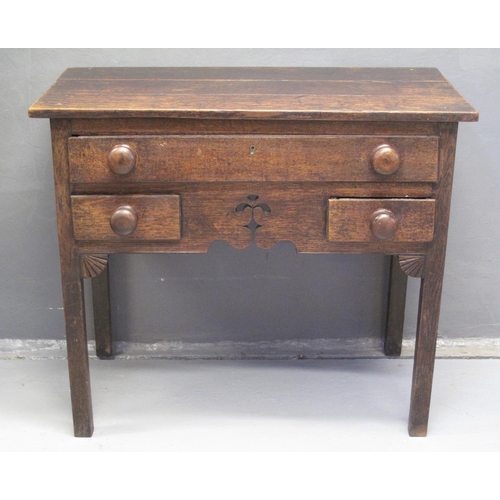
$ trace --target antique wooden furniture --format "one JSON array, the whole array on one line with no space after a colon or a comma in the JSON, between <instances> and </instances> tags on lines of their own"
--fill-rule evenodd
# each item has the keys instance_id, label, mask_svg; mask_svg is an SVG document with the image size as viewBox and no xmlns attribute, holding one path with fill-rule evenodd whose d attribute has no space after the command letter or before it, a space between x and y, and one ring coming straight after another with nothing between
<instances>
[{"instance_id":1,"label":"antique wooden furniture","mask_svg":"<svg viewBox=\"0 0 500 500\"><path fill-rule=\"evenodd\" d=\"M432 382L458 121L477 121L478 114L434 68L69 68L28 111L31 117L50 118L51 124L60 252L70 380L75 436L92 436L93 428L82 278L92 278L98 357L111 356L111 337L107 259L109 253L184 252L206 252L212 241L221 239L240 249L253 242L266 249L281 240L292 240L299 252L378 253L392 255L386 353L393 356L400 352L407 274L422 279L409 422L411 436L426 436Z\"/></svg>"}]
</instances>

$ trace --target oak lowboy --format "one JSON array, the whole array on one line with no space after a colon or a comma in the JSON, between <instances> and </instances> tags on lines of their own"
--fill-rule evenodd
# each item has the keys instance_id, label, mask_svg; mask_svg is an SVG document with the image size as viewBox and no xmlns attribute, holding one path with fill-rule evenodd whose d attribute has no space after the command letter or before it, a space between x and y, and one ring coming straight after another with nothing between
<instances>
[{"instance_id":1,"label":"oak lowboy","mask_svg":"<svg viewBox=\"0 0 500 500\"><path fill-rule=\"evenodd\" d=\"M426 436L432 382L458 121L476 121L479 115L434 68L75 68L67 70L29 110L31 117L51 118L51 126L64 305L75 436L92 436L93 426L82 278L92 278L97 355L103 358L112 354L107 258L109 253L205 252L214 240L224 239L237 248L245 248L252 242L266 249L283 240L292 240L299 252L382 253L392 256L385 351L389 355L400 354L404 314L407 275L422 278L409 424L410 436Z\"/></svg>"}]
</instances>

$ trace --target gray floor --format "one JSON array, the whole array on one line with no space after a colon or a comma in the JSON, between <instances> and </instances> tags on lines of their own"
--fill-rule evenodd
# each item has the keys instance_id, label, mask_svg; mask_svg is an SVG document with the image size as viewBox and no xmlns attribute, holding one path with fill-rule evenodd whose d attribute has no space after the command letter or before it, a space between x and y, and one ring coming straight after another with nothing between
<instances>
[{"instance_id":1,"label":"gray floor","mask_svg":"<svg viewBox=\"0 0 500 500\"><path fill-rule=\"evenodd\" d=\"M1 398L0 427L0 451L500 451L500 359L437 359L428 438L409 438L406 431L412 364L410 359L376 359L268 361L118 360L110 361L91 360L92 385L96 431L92 439L75 439L72 434L66 361L60 359L34 360L0 360Z\"/></svg>"}]
</instances>

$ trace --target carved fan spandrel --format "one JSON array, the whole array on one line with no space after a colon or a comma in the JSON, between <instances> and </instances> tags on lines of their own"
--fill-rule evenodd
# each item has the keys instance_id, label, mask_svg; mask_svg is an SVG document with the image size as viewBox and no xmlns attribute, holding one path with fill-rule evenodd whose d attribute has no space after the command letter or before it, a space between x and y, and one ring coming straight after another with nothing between
<instances>
[{"instance_id":1,"label":"carved fan spandrel","mask_svg":"<svg viewBox=\"0 0 500 500\"><path fill-rule=\"evenodd\" d=\"M425 255L399 255L399 263L402 270L409 276L417 278L422 278L425 270Z\"/></svg>"},{"instance_id":2,"label":"carved fan spandrel","mask_svg":"<svg viewBox=\"0 0 500 500\"><path fill-rule=\"evenodd\" d=\"M108 261L108 254L87 254L82 257L82 278L92 278L98 275L107 267Z\"/></svg>"}]
</instances>

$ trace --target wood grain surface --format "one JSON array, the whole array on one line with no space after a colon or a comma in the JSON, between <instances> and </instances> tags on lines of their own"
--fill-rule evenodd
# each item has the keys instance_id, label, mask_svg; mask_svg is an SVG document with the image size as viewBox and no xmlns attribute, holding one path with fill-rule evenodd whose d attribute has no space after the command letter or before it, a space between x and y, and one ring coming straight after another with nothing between
<instances>
[{"instance_id":1,"label":"wood grain surface","mask_svg":"<svg viewBox=\"0 0 500 500\"><path fill-rule=\"evenodd\" d=\"M252 242L262 248L269 248L281 241L291 241L299 252L319 253L326 252L359 253L363 252L400 253L407 252L424 253L432 236L432 228L418 228L419 224L432 223L432 208L435 200L368 200L363 213L356 210L352 213L353 219L345 223L354 225L356 231L369 231L369 210L387 207L397 211L405 229L401 236L384 241L365 234L363 238L347 238L343 235L327 238L329 201L334 191L327 185L320 183L239 183L235 184L204 183L200 184L182 184L167 193L176 197L180 192L181 238L165 238L165 230L174 236L180 234L166 222L175 220L175 214L168 220L164 214L170 214L168 210L157 208L155 199L163 200L166 195L85 195L72 197L73 214L77 243L82 253L149 252L206 252L215 240L225 241L236 248L247 248ZM116 208L124 204L136 207L139 217L138 227L130 236L117 236L110 228L109 217ZM258 196L258 203L264 203L270 207L270 213L265 213L258 208L238 214L236 208L242 203L249 203L248 196ZM137 206L141 206L143 213L154 214L145 229L141 229L141 212ZM253 219L261 226L255 230L253 241L251 231L247 226ZM361 214L364 220L358 220Z\"/></svg>"},{"instance_id":2,"label":"wood grain surface","mask_svg":"<svg viewBox=\"0 0 500 500\"><path fill-rule=\"evenodd\" d=\"M94 430L89 366L83 283L81 269L81 261L78 249L73 237L73 223L71 215L71 202L69 184L67 180L69 176L69 169L67 149L67 142L70 132L68 120L52 120L51 125L51 130L57 216L62 287L67 346L67 355L70 383L74 430L75 437L91 437Z\"/></svg>"},{"instance_id":3,"label":"wood grain surface","mask_svg":"<svg viewBox=\"0 0 500 500\"><path fill-rule=\"evenodd\" d=\"M73 68L66 71L58 80L29 110L30 117L72 118L149 117L256 119L336 120L449 121L477 121L477 113L436 69L432 68Z\"/></svg>"},{"instance_id":4,"label":"wood grain surface","mask_svg":"<svg viewBox=\"0 0 500 500\"><path fill-rule=\"evenodd\" d=\"M112 355L112 343L107 253L205 252L218 239L242 249L252 245L267 249L281 241L291 241L299 252L326 253L380 253L392 256L385 352L397 356L401 348L407 274L422 279L408 432L413 436L424 436L427 430L445 255L458 121L476 121L479 115L435 68L71 68L29 109L29 116L51 118L57 215L73 419L76 436L92 436L93 424L82 277L92 277L98 356L105 357Z\"/></svg>"},{"instance_id":5,"label":"wood grain surface","mask_svg":"<svg viewBox=\"0 0 500 500\"><path fill-rule=\"evenodd\" d=\"M74 236L75 240L110 240L121 241L125 238L129 240L180 240L180 197L175 195L160 195L102 196L71 196ZM137 228L130 234L123 236L115 233L111 228L110 219L115 210L123 206L130 206L136 211L138 218Z\"/></svg>"},{"instance_id":6,"label":"wood grain surface","mask_svg":"<svg viewBox=\"0 0 500 500\"><path fill-rule=\"evenodd\" d=\"M181 182L276 181L399 182L432 182L437 180L438 137L315 136L240 135L236 136L225 135L184 136L160 136L74 137L69 139L69 154L72 183L118 182L123 183L152 182ZM382 175L376 172L371 162L372 152L383 144L388 144L398 151L401 160L399 169L394 174ZM115 173L108 165L108 156L111 150L119 145L126 145L136 152L137 158L134 169L125 175Z\"/></svg>"},{"instance_id":7,"label":"wood grain surface","mask_svg":"<svg viewBox=\"0 0 500 500\"><path fill-rule=\"evenodd\" d=\"M458 123L441 124L440 179L437 187L436 198L435 238L426 253L425 268L421 283L412 386L410 410L408 429L411 436L426 436L428 425L436 348L445 262L452 187L454 169Z\"/></svg>"},{"instance_id":8,"label":"wood grain surface","mask_svg":"<svg viewBox=\"0 0 500 500\"><path fill-rule=\"evenodd\" d=\"M79 136L84 135L88 136L97 135L105 136L116 135L174 135L182 134L193 135L226 134L239 135L243 134L290 135L349 135L400 136L405 135L424 136L429 135L438 136L438 128L436 122L388 121L378 122L366 121L284 120L248 119L235 121L231 120L212 119L140 118L136 117L132 119L117 118L71 119L70 123L72 135Z\"/></svg>"},{"instance_id":9,"label":"wood grain surface","mask_svg":"<svg viewBox=\"0 0 500 500\"><path fill-rule=\"evenodd\" d=\"M435 201L430 199L422 200L394 199L340 199L329 199L328 224L328 239L332 241L361 242L372 242L381 241L372 232L370 228L370 220L374 212L383 209L389 210L395 215L398 225L398 229L395 235L387 241L400 242L428 242L433 240L434 233Z\"/></svg>"}]
</instances>

